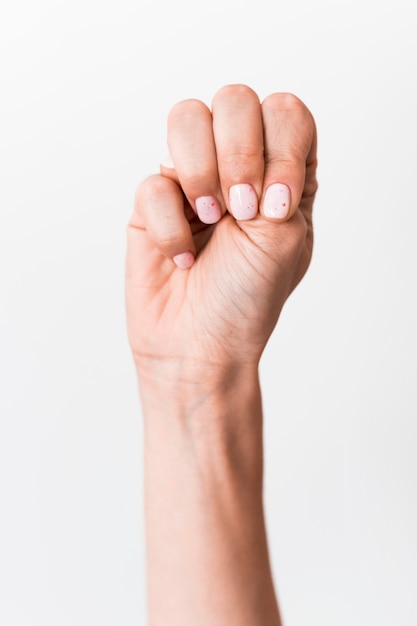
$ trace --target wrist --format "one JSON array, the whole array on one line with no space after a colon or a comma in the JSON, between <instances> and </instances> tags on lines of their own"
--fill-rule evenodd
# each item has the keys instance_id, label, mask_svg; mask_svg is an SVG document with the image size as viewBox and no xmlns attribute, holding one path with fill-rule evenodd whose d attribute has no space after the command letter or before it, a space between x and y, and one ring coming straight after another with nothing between
<instances>
[{"instance_id":1,"label":"wrist","mask_svg":"<svg viewBox=\"0 0 417 626\"><path fill-rule=\"evenodd\" d=\"M260 402L258 364L254 363L225 362L215 363L192 360L165 359L161 360L150 359L138 362L135 358L140 393L145 420L149 412L153 414L162 411L165 416L168 410L173 419L189 422L194 413L204 414L204 407L209 404L217 413L239 404L239 399L256 396Z\"/></svg>"},{"instance_id":2,"label":"wrist","mask_svg":"<svg viewBox=\"0 0 417 626\"><path fill-rule=\"evenodd\" d=\"M212 484L226 475L231 479L240 482L249 496L249 491L259 494L262 478L262 410L258 371L257 366L242 366L206 368L183 366L174 367L165 362L158 368L159 376L151 369L138 372L139 384L145 428L145 447L148 463L158 462L164 457L164 465L176 464L175 459L180 450L182 455L190 454L190 463L196 463ZM154 449L158 449L158 459L151 458Z\"/></svg>"},{"instance_id":3,"label":"wrist","mask_svg":"<svg viewBox=\"0 0 417 626\"><path fill-rule=\"evenodd\" d=\"M145 357L133 354L141 394L151 394L155 399L163 401L175 397L179 397L184 401L188 399L193 400L194 395L220 394L229 392L238 386L242 386L245 382L258 381L258 361L248 359L243 362L235 358L214 360L187 356L181 357Z\"/></svg>"}]
</instances>

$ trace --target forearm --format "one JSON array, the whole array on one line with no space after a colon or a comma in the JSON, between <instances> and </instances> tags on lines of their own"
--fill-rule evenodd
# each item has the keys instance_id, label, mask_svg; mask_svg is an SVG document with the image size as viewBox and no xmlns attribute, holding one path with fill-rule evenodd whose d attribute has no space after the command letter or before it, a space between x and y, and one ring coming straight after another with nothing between
<instances>
[{"instance_id":1,"label":"forearm","mask_svg":"<svg viewBox=\"0 0 417 626\"><path fill-rule=\"evenodd\" d=\"M139 379L145 423L145 496L149 626L278 626L280 622L270 571L262 502L262 417L260 389L256 369L239 370L195 383L164 375L152 377L148 372Z\"/></svg>"}]
</instances>

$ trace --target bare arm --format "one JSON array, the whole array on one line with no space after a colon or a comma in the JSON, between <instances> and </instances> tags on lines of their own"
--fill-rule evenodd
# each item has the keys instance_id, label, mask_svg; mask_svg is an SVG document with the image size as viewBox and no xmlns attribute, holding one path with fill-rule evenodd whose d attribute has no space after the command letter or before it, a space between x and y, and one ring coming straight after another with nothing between
<instances>
[{"instance_id":1,"label":"bare arm","mask_svg":"<svg viewBox=\"0 0 417 626\"><path fill-rule=\"evenodd\" d=\"M250 626L257 624L276 626L280 625L270 572L263 516L262 493L262 422L260 393L256 371L237 371L233 373L219 372L210 380L203 375L203 383L190 387L186 383L175 381L141 385L145 417L145 480L149 613L151 626L168 623L173 626L206 625L212 624Z\"/></svg>"},{"instance_id":2,"label":"bare arm","mask_svg":"<svg viewBox=\"0 0 417 626\"><path fill-rule=\"evenodd\" d=\"M245 86L229 86L219 91L214 100L212 111L197 101L178 103L171 113L168 125L168 140L175 168L162 168L162 176L151 177L139 187L134 215L129 226L127 266L127 302L129 335L137 369L145 423L145 491L149 626L281 626L270 570L262 502L262 412L258 373L259 359L286 298L306 271L311 255L312 239L311 212L315 189L315 127L310 113L296 97L276 93L261 104L255 93Z\"/></svg>"}]
</instances>

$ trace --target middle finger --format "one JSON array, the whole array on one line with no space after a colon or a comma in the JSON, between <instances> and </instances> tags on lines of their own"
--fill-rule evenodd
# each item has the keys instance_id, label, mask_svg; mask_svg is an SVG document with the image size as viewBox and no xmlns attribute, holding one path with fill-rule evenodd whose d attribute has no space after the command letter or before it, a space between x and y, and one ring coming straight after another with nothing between
<instances>
[{"instance_id":1,"label":"middle finger","mask_svg":"<svg viewBox=\"0 0 417 626\"><path fill-rule=\"evenodd\" d=\"M213 100L212 108L213 120L213 133L216 146L218 170L223 194L227 208L237 220L245 220L254 218L258 212L258 200L261 196L264 176L264 152L262 110L258 96L253 90L244 85L229 85L219 90Z\"/></svg>"}]
</instances>

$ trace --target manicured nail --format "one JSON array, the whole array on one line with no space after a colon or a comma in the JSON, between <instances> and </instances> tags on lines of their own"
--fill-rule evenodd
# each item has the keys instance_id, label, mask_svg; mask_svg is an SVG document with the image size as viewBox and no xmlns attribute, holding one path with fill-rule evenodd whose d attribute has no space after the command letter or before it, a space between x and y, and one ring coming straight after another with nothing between
<instances>
[{"instance_id":1,"label":"manicured nail","mask_svg":"<svg viewBox=\"0 0 417 626\"><path fill-rule=\"evenodd\" d=\"M238 184L230 187L229 194L230 209L234 217L238 220L248 220L253 218L257 215L258 209L258 202L256 193L251 184Z\"/></svg>"},{"instance_id":2,"label":"manicured nail","mask_svg":"<svg viewBox=\"0 0 417 626\"><path fill-rule=\"evenodd\" d=\"M175 166L172 159L170 155L167 155L163 161L161 161L161 166L162 166L168 169L175 169Z\"/></svg>"},{"instance_id":3,"label":"manicured nail","mask_svg":"<svg viewBox=\"0 0 417 626\"><path fill-rule=\"evenodd\" d=\"M290 206L290 189L286 184L276 183L268 187L265 194L263 210L265 216L273 218L285 218L289 212Z\"/></svg>"},{"instance_id":4,"label":"manicured nail","mask_svg":"<svg viewBox=\"0 0 417 626\"><path fill-rule=\"evenodd\" d=\"M181 269L188 269L193 265L194 261L194 255L190 252L186 252L177 255L173 257L173 260L177 267Z\"/></svg>"},{"instance_id":5,"label":"manicured nail","mask_svg":"<svg viewBox=\"0 0 417 626\"><path fill-rule=\"evenodd\" d=\"M204 196L196 199L195 203L199 219L204 223L209 224L213 224L219 221L221 217L221 209L218 202L215 197L211 196Z\"/></svg>"}]
</instances>

